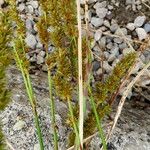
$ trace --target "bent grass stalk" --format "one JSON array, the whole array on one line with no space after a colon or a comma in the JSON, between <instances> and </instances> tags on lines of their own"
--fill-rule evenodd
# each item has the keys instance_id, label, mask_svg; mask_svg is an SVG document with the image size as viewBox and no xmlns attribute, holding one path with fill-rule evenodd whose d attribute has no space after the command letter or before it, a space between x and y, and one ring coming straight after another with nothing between
<instances>
[{"instance_id":1,"label":"bent grass stalk","mask_svg":"<svg viewBox=\"0 0 150 150\"><path fill-rule=\"evenodd\" d=\"M29 99L32 109L32 110L34 117L35 124L37 131L38 138L40 146L40 150L44 150L44 147L42 134L40 126L39 119L36 108L36 106L34 98L33 91L31 83L29 76L29 75L28 71L25 71L23 67L23 63L18 54L15 46L13 47L16 63L18 64L19 68L21 71L23 78L27 94L28 94Z\"/></svg>"},{"instance_id":2,"label":"bent grass stalk","mask_svg":"<svg viewBox=\"0 0 150 150\"><path fill-rule=\"evenodd\" d=\"M53 131L54 139L54 149L57 150L58 150L58 138L56 126L55 111L55 106L54 101L52 95L52 81L50 71L48 68L48 79L49 89L50 103L51 114L52 122Z\"/></svg>"},{"instance_id":3,"label":"bent grass stalk","mask_svg":"<svg viewBox=\"0 0 150 150\"><path fill-rule=\"evenodd\" d=\"M102 140L103 148L105 150L107 150L107 145L105 139L104 133L101 125L101 121L97 112L96 107L94 100L92 96L90 96L90 98L89 99L92 106L93 111L95 116L97 126L100 138ZM89 94L91 95L91 90L89 86L88 91L89 89Z\"/></svg>"}]
</instances>

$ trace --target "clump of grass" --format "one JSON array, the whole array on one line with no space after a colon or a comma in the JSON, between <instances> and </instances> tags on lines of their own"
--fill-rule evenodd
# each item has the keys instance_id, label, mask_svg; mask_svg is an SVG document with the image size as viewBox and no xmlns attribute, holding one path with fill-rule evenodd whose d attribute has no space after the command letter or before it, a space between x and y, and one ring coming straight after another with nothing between
<instances>
[{"instance_id":1,"label":"clump of grass","mask_svg":"<svg viewBox=\"0 0 150 150\"><path fill-rule=\"evenodd\" d=\"M9 19L7 11L1 11L0 9L0 111L4 110L6 106L7 106L10 101L10 92L7 88L6 71L7 67L8 67L12 60L11 50L9 44L9 40L13 37L11 36L12 34L11 25ZM1 125L1 121L0 123L0 149L3 150L6 148L5 139L2 132Z\"/></svg>"}]
</instances>

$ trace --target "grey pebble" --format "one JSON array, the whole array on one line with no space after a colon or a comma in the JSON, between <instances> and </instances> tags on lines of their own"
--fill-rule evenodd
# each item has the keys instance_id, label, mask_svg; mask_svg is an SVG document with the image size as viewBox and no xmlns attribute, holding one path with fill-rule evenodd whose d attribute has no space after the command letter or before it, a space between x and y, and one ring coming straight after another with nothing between
<instances>
[{"instance_id":1,"label":"grey pebble","mask_svg":"<svg viewBox=\"0 0 150 150\"><path fill-rule=\"evenodd\" d=\"M136 28L135 27L134 23L128 23L126 27L128 28L126 29L130 29L128 30L132 31Z\"/></svg>"},{"instance_id":2,"label":"grey pebble","mask_svg":"<svg viewBox=\"0 0 150 150\"><path fill-rule=\"evenodd\" d=\"M100 62L96 61L94 61L93 64L93 71L97 71L100 67Z\"/></svg>"},{"instance_id":3,"label":"grey pebble","mask_svg":"<svg viewBox=\"0 0 150 150\"><path fill-rule=\"evenodd\" d=\"M96 10L100 8L105 8L107 6L107 2L105 1L101 2L98 2L93 6Z\"/></svg>"},{"instance_id":4,"label":"grey pebble","mask_svg":"<svg viewBox=\"0 0 150 150\"><path fill-rule=\"evenodd\" d=\"M135 30L138 36L139 40L141 40L146 39L148 35L147 35L146 31L142 28L138 28Z\"/></svg>"},{"instance_id":5,"label":"grey pebble","mask_svg":"<svg viewBox=\"0 0 150 150\"><path fill-rule=\"evenodd\" d=\"M150 32L150 23L146 23L144 26L144 30L148 33Z\"/></svg>"},{"instance_id":6,"label":"grey pebble","mask_svg":"<svg viewBox=\"0 0 150 150\"><path fill-rule=\"evenodd\" d=\"M40 55L38 53L37 58L37 64L41 64L44 63L44 58Z\"/></svg>"},{"instance_id":7,"label":"grey pebble","mask_svg":"<svg viewBox=\"0 0 150 150\"><path fill-rule=\"evenodd\" d=\"M37 43L36 38L35 36L29 33L27 33L27 35L25 39L25 41L27 45L28 46L33 49L34 49Z\"/></svg>"},{"instance_id":8,"label":"grey pebble","mask_svg":"<svg viewBox=\"0 0 150 150\"><path fill-rule=\"evenodd\" d=\"M27 11L29 14L33 14L34 12L34 8L30 5L27 6Z\"/></svg>"},{"instance_id":9,"label":"grey pebble","mask_svg":"<svg viewBox=\"0 0 150 150\"><path fill-rule=\"evenodd\" d=\"M18 9L21 13L24 9L25 11L25 5L26 4L22 3L20 5L19 3Z\"/></svg>"},{"instance_id":10,"label":"grey pebble","mask_svg":"<svg viewBox=\"0 0 150 150\"><path fill-rule=\"evenodd\" d=\"M135 28L136 27L141 27L144 23L146 19L146 17L144 16L138 16L134 21Z\"/></svg>"},{"instance_id":11,"label":"grey pebble","mask_svg":"<svg viewBox=\"0 0 150 150\"><path fill-rule=\"evenodd\" d=\"M94 37L95 41L99 41L102 36L102 31L101 30L97 30L94 35Z\"/></svg>"},{"instance_id":12,"label":"grey pebble","mask_svg":"<svg viewBox=\"0 0 150 150\"><path fill-rule=\"evenodd\" d=\"M99 27L103 25L103 19L95 17L92 17L91 20L92 25L96 26L94 27Z\"/></svg>"},{"instance_id":13,"label":"grey pebble","mask_svg":"<svg viewBox=\"0 0 150 150\"><path fill-rule=\"evenodd\" d=\"M112 33L116 32L116 31L118 28L119 27L118 24L112 24L110 27L110 29Z\"/></svg>"},{"instance_id":14,"label":"grey pebble","mask_svg":"<svg viewBox=\"0 0 150 150\"><path fill-rule=\"evenodd\" d=\"M108 11L108 9L104 8L98 8L97 10L96 8L96 13L99 17L100 18L105 18Z\"/></svg>"}]
</instances>

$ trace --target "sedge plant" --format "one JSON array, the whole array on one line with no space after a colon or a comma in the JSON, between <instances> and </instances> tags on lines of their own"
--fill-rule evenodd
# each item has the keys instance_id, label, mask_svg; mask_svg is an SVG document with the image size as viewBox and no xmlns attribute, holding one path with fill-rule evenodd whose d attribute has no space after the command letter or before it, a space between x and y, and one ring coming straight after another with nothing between
<instances>
[{"instance_id":1,"label":"sedge plant","mask_svg":"<svg viewBox=\"0 0 150 150\"><path fill-rule=\"evenodd\" d=\"M45 62L47 66L51 114L50 114L52 122L54 141L54 149L59 150L58 137L58 133L56 125L55 112L55 103L53 95L57 95L62 100L68 104L68 117L66 121L66 125L72 128L68 138L68 146L75 145L75 149L84 149L83 140L94 133L98 130L103 146L104 150L106 150L107 146L105 140L105 136L102 127L102 119L111 111L111 106L110 99L117 89L127 72L134 63L136 58L136 53L132 53L125 56L117 63L112 72L104 81L97 81L93 84L91 80L92 72L92 64L93 58L88 37L81 36L81 31L80 6L79 1L71 0L39 0L42 9L42 13L37 24L38 32L41 41L44 46L46 54ZM7 25L12 25L8 28L15 31L7 35L13 35L13 48L12 52L17 65L22 74L26 90L32 109L36 129L41 150L44 150L43 136L42 135L39 118L37 110L36 100L30 78L29 69L29 62L26 58L26 53L28 49L25 43L25 27L23 22L18 15L18 12L15 6L15 0L8 0L10 9L7 13L12 24L4 24L1 28L5 27L7 31ZM7 104L7 102L8 92L5 87L5 82L2 82L5 75L5 69L8 64L4 65L3 66L0 59L0 84L2 83L2 98L0 97L0 106ZM49 51L49 46L51 43L56 49L53 51ZM75 101L75 106L73 100L74 94L80 102ZM11 41L5 40L0 42L6 44ZM89 101L91 105L89 110L86 109ZM2 56L4 51L0 51L0 57ZM8 51L4 56L8 57ZM3 138L0 143L2 145ZM6 37L4 34L2 37ZM1 138L1 131L0 136Z\"/></svg>"}]
</instances>

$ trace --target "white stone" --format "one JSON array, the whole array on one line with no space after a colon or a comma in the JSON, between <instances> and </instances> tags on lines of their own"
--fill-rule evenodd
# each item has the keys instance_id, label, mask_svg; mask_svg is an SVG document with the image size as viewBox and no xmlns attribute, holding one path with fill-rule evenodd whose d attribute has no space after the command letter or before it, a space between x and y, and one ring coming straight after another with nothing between
<instances>
[{"instance_id":1,"label":"white stone","mask_svg":"<svg viewBox=\"0 0 150 150\"><path fill-rule=\"evenodd\" d=\"M92 17L91 20L92 25L96 26L94 27L99 27L103 25L103 19L95 17Z\"/></svg>"},{"instance_id":2,"label":"white stone","mask_svg":"<svg viewBox=\"0 0 150 150\"><path fill-rule=\"evenodd\" d=\"M30 32L33 28L33 20L27 19L26 20L26 27Z\"/></svg>"},{"instance_id":3,"label":"white stone","mask_svg":"<svg viewBox=\"0 0 150 150\"><path fill-rule=\"evenodd\" d=\"M103 61L103 68L107 71L105 72L110 73L112 69L112 68L108 63L107 61Z\"/></svg>"},{"instance_id":4,"label":"white stone","mask_svg":"<svg viewBox=\"0 0 150 150\"><path fill-rule=\"evenodd\" d=\"M98 8L97 10L96 8L96 13L99 17L100 18L105 18L108 11L108 9L104 8Z\"/></svg>"},{"instance_id":5,"label":"white stone","mask_svg":"<svg viewBox=\"0 0 150 150\"><path fill-rule=\"evenodd\" d=\"M136 27L141 27L144 23L146 19L146 17L144 16L138 16L134 21L135 28Z\"/></svg>"},{"instance_id":6,"label":"white stone","mask_svg":"<svg viewBox=\"0 0 150 150\"><path fill-rule=\"evenodd\" d=\"M41 64L44 63L44 58L42 56L38 55L37 56L37 64Z\"/></svg>"},{"instance_id":7,"label":"white stone","mask_svg":"<svg viewBox=\"0 0 150 150\"><path fill-rule=\"evenodd\" d=\"M101 30L97 30L95 33L94 37L95 41L99 41L102 35L102 31Z\"/></svg>"},{"instance_id":8,"label":"white stone","mask_svg":"<svg viewBox=\"0 0 150 150\"><path fill-rule=\"evenodd\" d=\"M24 127L26 123L24 121L20 120L17 122L16 123L13 127L14 132L15 131L20 130Z\"/></svg>"},{"instance_id":9,"label":"white stone","mask_svg":"<svg viewBox=\"0 0 150 150\"><path fill-rule=\"evenodd\" d=\"M30 1L30 6L31 4L33 8L37 9L39 5L38 6L38 1Z\"/></svg>"},{"instance_id":10,"label":"white stone","mask_svg":"<svg viewBox=\"0 0 150 150\"><path fill-rule=\"evenodd\" d=\"M40 150L40 145L38 143L34 145L34 150Z\"/></svg>"},{"instance_id":11,"label":"white stone","mask_svg":"<svg viewBox=\"0 0 150 150\"><path fill-rule=\"evenodd\" d=\"M20 5L19 3L18 9L21 13L24 9L25 11L25 5L26 4L22 3Z\"/></svg>"},{"instance_id":12,"label":"white stone","mask_svg":"<svg viewBox=\"0 0 150 150\"><path fill-rule=\"evenodd\" d=\"M126 27L128 28L126 29L130 29L128 30L132 31L136 28L135 27L134 23L128 23Z\"/></svg>"},{"instance_id":13,"label":"white stone","mask_svg":"<svg viewBox=\"0 0 150 150\"><path fill-rule=\"evenodd\" d=\"M33 14L34 12L34 8L30 5L27 6L27 11L29 14Z\"/></svg>"},{"instance_id":14,"label":"white stone","mask_svg":"<svg viewBox=\"0 0 150 150\"><path fill-rule=\"evenodd\" d=\"M37 43L36 38L35 36L29 33L27 33L27 35L25 39L25 41L27 45L28 46L33 49L34 49Z\"/></svg>"},{"instance_id":15,"label":"white stone","mask_svg":"<svg viewBox=\"0 0 150 150\"><path fill-rule=\"evenodd\" d=\"M143 28L138 28L135 30L138 36L139 40L142 40L147 38L148 36L146 32Z\"/></svg>"},{"instance_id":16,"label":"white stone","mask_svg":"<svg viewBox=\"0 0 150 150\"><path fill-rule=\"evenodd\" d=\"M105 8L107 6L107 2L105 1L101 2L98 2L93 6L96 10L100 8Z\"/></svg>"},{"instance_id":17,"label":"white stone","mask_svg":"<svg viewBox=\"0 0 150 150\"><path fill-rule=\"evenodd\" d=\"M104 20L104 23L103 23L106 27L110 28L110 22L108 20Z\"/></svg>"},{"instance_id":18,"label":"white stone","mask_svg":"<svg viewBox=\"0 0 150 150\"><path fill-rule=\"evenodd\" d=\"M45 56L46 52L44 51L40 51L39 55L43 57Z\"/></svg>"}]
</instances>

